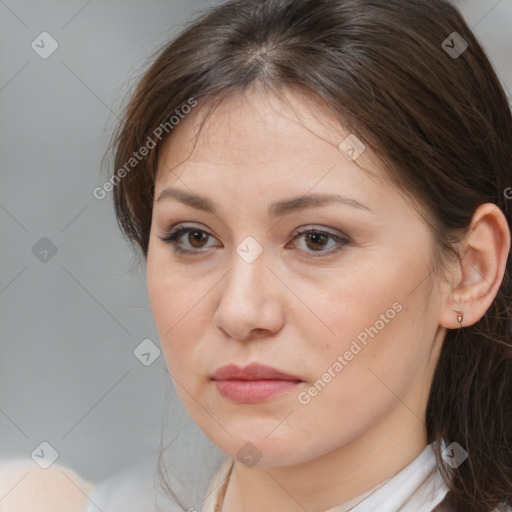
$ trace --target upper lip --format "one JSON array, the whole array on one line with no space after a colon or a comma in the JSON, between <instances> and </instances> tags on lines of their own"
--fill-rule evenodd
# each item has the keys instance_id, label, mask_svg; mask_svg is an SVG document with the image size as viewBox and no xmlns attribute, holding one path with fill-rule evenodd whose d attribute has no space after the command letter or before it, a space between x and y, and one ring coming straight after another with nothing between
<instances>
[{"instance_id":1,"label":"upper lip","mask_svg":"<svg viewBox=\"0 0 512 512\"><path fill-rule=\"evenodd\" d=\"M240 367L234 364L224 365L216 370L212 377L213 380L277 380L300 381L302 380L298 376L292 375L271 367L254 362L244 367Z\"/></svg>"}]
</instances>

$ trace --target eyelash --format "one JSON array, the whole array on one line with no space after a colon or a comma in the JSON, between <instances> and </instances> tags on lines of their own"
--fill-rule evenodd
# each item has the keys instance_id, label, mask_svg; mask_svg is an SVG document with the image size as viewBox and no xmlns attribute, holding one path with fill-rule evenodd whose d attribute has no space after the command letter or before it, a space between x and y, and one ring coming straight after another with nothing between
<instances>
[{"instance_id":1,"label":"eyelash","mask_svg":"<svg viewBox=\"0 0 512 512\"><path fill-rule=\"evenodd\" d=\"M213 235L202 229L193 227L185 227L182 225L177 225L176 227L168 232L164 233L164 236L159 237L163 242L171 244L176 253L184 255L193 255L193 256L201 254L204 251L198 250L194 250L184 249L177 240L183 235L193 231L203 233L212 237ZM318 234L328 237L335 241L338 245L335 250L325 251L305 251L311 253L317 253L320 255L311 255L306 257L315 258L333 255L351 242L347 237L336 235L332 233L318 229L311 228L307 228L298 231L293 238L294 240L305 234L311 233Z\"/></svg>"}]
</instances>

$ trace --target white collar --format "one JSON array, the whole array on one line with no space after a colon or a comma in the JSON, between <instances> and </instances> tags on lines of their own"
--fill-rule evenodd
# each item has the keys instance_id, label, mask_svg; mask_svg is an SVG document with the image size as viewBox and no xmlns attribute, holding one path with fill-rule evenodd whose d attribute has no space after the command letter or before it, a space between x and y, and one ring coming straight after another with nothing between
<instances>
[{"instance_id":1,"label":"white collar","mask_svg":"<svg viewBox=\"0 0 512 512\"><path fill-rule=\"evenodd\" d=\"M432 444L428 444L414 460L383 485L353 508L350 512L371 512L377 510L381 512L429 512L444 499L448 489L438 469ZM335 507L328 512L341 512L345 509L340 507Z\"/></svg>"}]
</instances>

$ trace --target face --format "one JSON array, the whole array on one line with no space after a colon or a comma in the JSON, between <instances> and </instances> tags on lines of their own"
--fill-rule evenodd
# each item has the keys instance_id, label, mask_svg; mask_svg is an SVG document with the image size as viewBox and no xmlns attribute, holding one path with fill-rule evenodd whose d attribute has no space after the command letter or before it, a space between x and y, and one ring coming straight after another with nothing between
<instances>
[{"instance_id":1,"label":"face","mask_svg":"<svg viewBox=\"0 0 512 512\"><path fill-rule=\"evenodd\" d=\"M159 158L147 264L147 280L150 302L166 361L176 390L190 415L212 442L233 458L248 451L263 466L278 466L309 461L361 441L420 428L438 351L441 297L430 273L434 243L428 227L404 195L387 180L383 168L368 147L353 162L337 146L350 134L327 116L316 102L288 92L288 102L255 91L227 99L214 111L197 137L201 108L187 115L162 147ZM286 373L291 381L264 373L231 380L211 379L219 368L230 363L242 368L255 362Z\"/></svg>"}]
</instances>

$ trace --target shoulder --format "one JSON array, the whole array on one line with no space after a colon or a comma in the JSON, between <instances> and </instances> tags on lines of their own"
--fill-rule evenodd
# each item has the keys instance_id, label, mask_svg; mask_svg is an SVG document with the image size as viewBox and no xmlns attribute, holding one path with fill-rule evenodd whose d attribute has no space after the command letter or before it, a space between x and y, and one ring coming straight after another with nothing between
<instances>
[{"instance_id":1,"label":"shoulder","mask_svg":"<svg viewBox=\"0 0 512 512\"><path fill-rule=\"evenodd\" d=\"M3 496L2 503L2 512L25 512L29 510L33 512L85 512L88 502L88 498L92 489L92 484L81 477L74 471L62 465L54 464L49 469L43 469L30 459L13 459L0 461L0 496Z\"/></svg>"}]
</instances>

